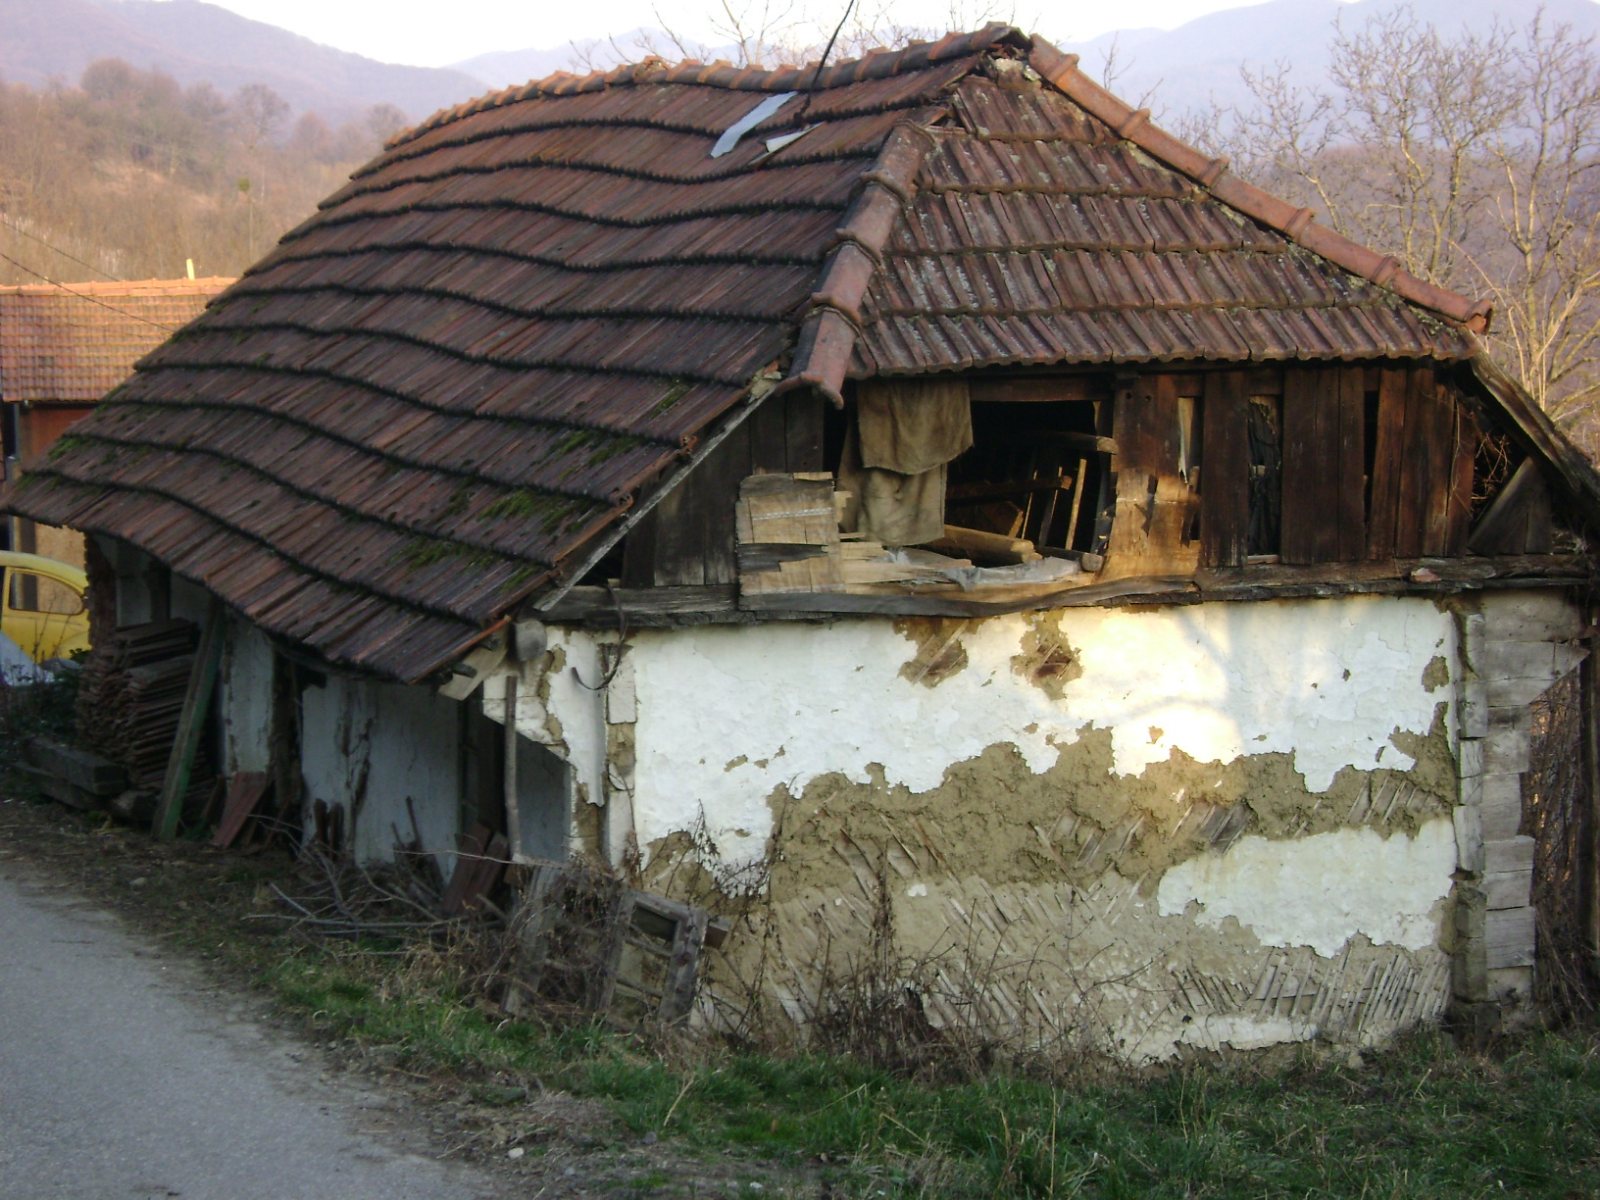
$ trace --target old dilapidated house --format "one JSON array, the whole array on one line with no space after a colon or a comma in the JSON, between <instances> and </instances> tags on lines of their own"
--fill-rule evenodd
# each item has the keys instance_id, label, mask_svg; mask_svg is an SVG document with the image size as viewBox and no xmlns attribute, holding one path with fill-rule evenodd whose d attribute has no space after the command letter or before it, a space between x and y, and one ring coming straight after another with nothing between
<instances>
[{"instance_id":1,"label":"old dilapidated house","mask_svg":"<svg viewBox=\"0 0 1600 1200\"><path fill-rule=\"evenodd\" d=\"M220 703L226 772L269 771L310 813L338 813L356 854L379 859L412 833L442 853L474 822L505 830L524 857L600 856L656 891L747 910L701 992L709 1004L747 985L804 1018L823 979L893 923L896 961L916 960L928 1019L1008 1022L1050 1036L1087 1017L1133 1059L1315 1036L1370 1038L1447 1011L1526 997L1532 964L1531 843L1519 830L1529 700L1581 660L1596 476L1480 350L1489 312L1338 236L1156 128L1043 41L997 26L816 71L652 62L587 77L558 76L444 112L398 139L120 389L7 501L17 512L99 534L124 622L151 618L153 605L227 623Z\"/></svg>"}]
</instances>

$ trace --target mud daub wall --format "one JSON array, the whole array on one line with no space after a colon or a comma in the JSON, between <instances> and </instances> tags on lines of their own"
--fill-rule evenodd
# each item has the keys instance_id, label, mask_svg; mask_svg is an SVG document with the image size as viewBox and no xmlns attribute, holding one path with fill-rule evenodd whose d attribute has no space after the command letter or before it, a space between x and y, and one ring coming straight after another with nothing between
<instances>
[{"instance_id":1,"label":"mud daub wall","mask_svg":"<svg viewBox=\"0 0 1600 1200\"><path fill-rule=\"evenodd\" d=\"M1183 1047L1251 1046L1321 1035L1367 1040L1441 1013L1450 996L1451 884L1458 857L1451 815L1459 797L1453 716L1459 660L1457 619L1425 599L1356 598L1132 611L1071 610L970 621L860 619L832 624L641 631L630 640L627 761L610 765L611 793L626 797L645 885L749 913L713 974L711 994L734 1006L758 992L801 1021L828 1006L823 980L847 975L889 948L933 1024L1002 1023L1036 1038L1082 1038L1137 1060L1169 1057Z\"/></svg>"}]
</instances>

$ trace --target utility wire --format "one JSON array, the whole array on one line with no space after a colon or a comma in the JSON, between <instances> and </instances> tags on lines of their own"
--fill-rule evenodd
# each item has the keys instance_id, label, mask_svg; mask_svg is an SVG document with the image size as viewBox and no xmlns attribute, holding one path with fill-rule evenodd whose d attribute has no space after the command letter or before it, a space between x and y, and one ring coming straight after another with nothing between
<instances>
[{"instance_id":1,"label":"utility wire","mask_svg":"<svg viewBox=\"0 0 1600 1200\"><path fill-rule=\"evenodd\" d=\"M177 327L163 324L105 302L85 293L77 291L71 287L30 268L0 251L0 259L18 269L64 292L130 319L168 333L176 332Z\"/></svg>"},{"instance_id":2,"label":"utility wire","mask_svg":"<svg viewBox=\"0 0 1600 1200\"><path fill-rule=\"evenodd\" d=\"M0 216L0 224L18 234L39 243L54 253L104 276L110 281L125 282L121 278L89 263L55 246L44 239L18 226L3 216Z\"/></svg>"},{"instance_id":3,"label":"utility wire","mask_svg":"<svg viewBox=\"0 0 1600 1200\"><path fill-rule=\"evenodd\" d=\"M856 0L848 0L840 19L821 54L807 89L805 99L800 110L795 119L796 126L802 126L811 104L824 69L837 41L855 5Z\"/></svg>"}]
</instances>

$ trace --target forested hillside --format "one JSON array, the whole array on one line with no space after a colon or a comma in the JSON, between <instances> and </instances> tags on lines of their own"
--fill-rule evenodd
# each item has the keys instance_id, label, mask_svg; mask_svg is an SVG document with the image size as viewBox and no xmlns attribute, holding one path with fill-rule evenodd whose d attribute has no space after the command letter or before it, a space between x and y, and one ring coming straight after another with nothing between
<instances>
[{"instance_id":1,"label":"forested hillside","mask_svg":"<svg viewBox=\"0 0 1600 1200\"><path fill-rule=\"evenodd\" d=\"M375 105L360 119L334 127L312 111L293 119L286 101L259 83L225 94L206 82L184 87L162 72L140 70L114 58L90 65L77 86L36 89L16 82L0 86L0 283L182 276L188 258L200 275L237 275L305 216L407 120L393 105Z\"/></svg>"}]
</instances>

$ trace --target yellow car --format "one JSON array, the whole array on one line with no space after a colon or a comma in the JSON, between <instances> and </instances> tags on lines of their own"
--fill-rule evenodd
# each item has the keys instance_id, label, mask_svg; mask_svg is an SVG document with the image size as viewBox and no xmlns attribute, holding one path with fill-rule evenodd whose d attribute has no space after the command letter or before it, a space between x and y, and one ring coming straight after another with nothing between
<instances>
[{"instance_id":1,"label":"yellow car","mask_svg":"<svg viewBox=\"0 0 1600 1200\"><path fill-rule=\"evenodd\" d=\"M35 662L65 656L89 646L89 623L84 597L88 585L84 571L70 564L23 552L0 551L0 602L0 632Z\"/></svg>"}]
</instances>

